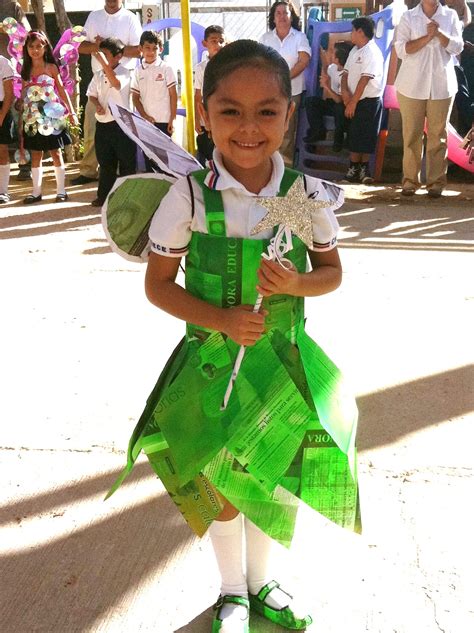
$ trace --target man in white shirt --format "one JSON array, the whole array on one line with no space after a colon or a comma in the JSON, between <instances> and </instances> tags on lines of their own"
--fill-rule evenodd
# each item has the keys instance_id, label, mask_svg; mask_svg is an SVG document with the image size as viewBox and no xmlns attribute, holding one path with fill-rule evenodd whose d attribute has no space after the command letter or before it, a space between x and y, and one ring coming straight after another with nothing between
<instances>
[{"instance_id":1,"label":"man in white shirt","mask_svg":"<svg viewBox=\"0 0 474 633\"><path fill-rule=\"evenodd\" d=\"M427 121L426 171L426 186L430 197L439 199L447 181L447 125L457 87L457 82L454 66L454 57L463 51L462 26L455 11L438 4L437 0L422 0L419 5L403 14L396 31L394 46L401 65L395 82L402 120L403 141L404 145L402 195L412 196L420 185L420 179L425 117Z\"/></svg>"},{"instance_id":2,"label":"man in white shirt","mask_svg":"<svg viewBox=\"0 0 474 633\"><path fill-rule=\"evenodd\" d=\"M79 53L91 56L92 70L94 74L102 69L94 55L99 49L100 42L104 39L110 37L115 37L121 40L125 46L124 55L120 64L130 72L136 66L136 58L140 57L139 42L142 30L138 16L122 7L122 0L105 0L104 8L90 13L84 26L88 39L80 44ZM80 165L80 175L71 184L83 184L97 179L97 161L94 144L95 128L95 113L89 101L85 107L83 129L84 155Z\"/></svg>"},{"instance_id":3,"label":"man in white shirt","mask_svg":"<svg viewBox=\"0 0 474 633\"><path fill-rule=\"evenodd\" d=\"M345 65L341 83L342 98L345 105L345 116L351 120L348 137L348 143L350 154L350 166L344 179L350 182L360 182L367 184L374 181L369 172L369 158L375 151L380 127L383 108L382 103L384 64L382 53L373 39L375 26L373 20L368 17L360 17L352 21L351 41L355 45L349 54Z\"/></svg>"}]
</instances>

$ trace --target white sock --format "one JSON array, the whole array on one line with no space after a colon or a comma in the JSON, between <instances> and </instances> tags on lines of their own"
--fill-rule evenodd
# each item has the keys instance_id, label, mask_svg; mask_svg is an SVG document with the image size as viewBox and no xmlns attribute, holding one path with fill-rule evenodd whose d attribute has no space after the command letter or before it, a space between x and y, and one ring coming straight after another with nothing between
<instances>
[{"instance_id":1,"label":"white sock","mask_svg":"<svg viewBox=\"0 0 474 633\"><path fill-rule=\"evenodd\" d=\"M253 523L249 519L245 518L245 523L247 575L247 581L249 592L255 595L257 595L264 585L273 580L279 580L274 575L271 568L270 562L273 546L273 540ZM291 599L287 594L278 588L274 588L263 601L269 606L276 609L281 609L290 605Z\"/></svg>"},{"instance_id":2,"label":"white sock","mask_svg":"<svg viewBox=\"0 0 474 633\"><path fill-rule=\"evenodd\" d=\"M10 163L5 165L0 165L0 194L8 194L8 189L10 174Z\"/></svg>"},{"instance_id":3,"label":"white sock","mask_svg":"<svg viewBox=\"0 0 474 633\"><path fill-rule=\"evenodd\" d=\"M42 166L36 168L32 167L31 171L32 175L33 188L32 195L37 196L41 195L42 179Z\"/></svg>"},{"instance_id":4,"label":"white sock","mask_svg":"<svg viewBox=\"0 0 474 633\"><path fill-rule=\"evenodd\" d=\"M65 167L63 166L58 166L60 167L55 166L54 169L57 188L57 194L64 194L65 192Z\"/></svg>"},{"instance_id":5,"label":"white sock","mask_svg":"<svg viewBox=\"0 0 474 633\"><path fill-rule=\"evenodd\" d=\"M265 584L274 579L271 575L270 564L270 559L273 543L272 539L247 518L244 518L245 527L246 549L246 559L247 581L249 592L256 595Z\"/></svg>"},{"instance_id":6,"label":"white sock","mask_svg":"<svg viewBox=\"0 0 474 633\"><path fill-rule=\"evenodd\" d=\"M241 514L229 521L213 521L209 529L210 536L221 577L221 595L234 595L248 597L246 578L243 571L243 528L242 515ZM247 609L241 605L225 604L221 610L220 618L222 618L221 633L236 633L242 631L247 615Z\"/></svg>"}]
</instances>

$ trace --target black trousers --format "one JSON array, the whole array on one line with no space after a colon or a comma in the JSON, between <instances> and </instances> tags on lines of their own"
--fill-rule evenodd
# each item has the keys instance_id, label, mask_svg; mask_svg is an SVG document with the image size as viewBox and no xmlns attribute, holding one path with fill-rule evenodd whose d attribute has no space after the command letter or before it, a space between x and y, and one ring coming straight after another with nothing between
<instances>
[{"instance_id":1,"label":"black trousers","mask_svg":"<svg viewBox=\"0 0 474 633\"><path fill-rule=\"evenodd\" d=\"M117 175L117 169L120 176L130 175L136 173L136 144L124 133L116 122L103 123L97 122L95 136L95 147L97 159L100 167L97 197L103 202L114 185Z\"/></svg>"},{"instance_id":2,"label":"black trousers","mask_svg":"<svg viewBox=\"0 0 474 633\"><path fill-rule=\"evenodd\" d=\"M146 173L162 173L162 169L156 164L156 162L150 159L145 155L144 157L145 161ZM171 137L171 135L168 131L168 123L164 122L156 122L152 124L162 132L166 134L167 136Z\"/></svg>"},{"instance_id":3,"label":"black trousers","mask_svg":"<svg viewBox=\"0 0 474 633\"><path fill-rule=\"evenodd\" d=\"M305 106L308 122L310 127L309 131L309 135L315 138L320 139L325 138L326 131L323 116L333 116L335 120L334 140L334 144L342 145L344 138L344 133L348 131L350 121L344 116L345 107L342 102L337 103L332 99L323 99L319 97L307 97L305 101Z\"/></svg>"},{"instance_id":4,"label":"black trousers","mask_svg":"<svg viewBox=\"0 0 474 633\"><path fill-rule=\"evenodd\" d=\"M198 134L196 139L198 152L197 158L202 165L205 166L207 160L211 160L213 155L214 145L213 141L209 136L207 131L205 129L202 133Z\"/></svg>"}]
</instances>

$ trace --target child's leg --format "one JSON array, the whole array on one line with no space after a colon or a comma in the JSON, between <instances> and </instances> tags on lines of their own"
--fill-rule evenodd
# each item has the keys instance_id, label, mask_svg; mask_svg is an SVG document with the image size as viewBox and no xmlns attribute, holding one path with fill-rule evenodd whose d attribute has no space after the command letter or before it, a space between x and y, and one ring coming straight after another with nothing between
<instances>
[{"instance_id":1,"label":"child's leg","mask_svg":"<svg viewBox=\"0 0 474 633\"><path fill-rule=\"evenodd\" d=\"M0 144L0 203L9 202L8 187L10 175L10 164L8 150L8 145L4 144Z\"/></svg>"},{"instance_id":2,"label":"child's leg","mask_svg":"<svg viewBox=\"0 0 474 633\"><path fill-rule=\"evenodd\" d=\"M114 142L118 159L119 175L124 176L131 175L136 173L136 161L137 145L117 126L114 130L115 135Z\"/></svg>"},{"instance_id":3,"label":"child's leg","mask_svg":"<svg viewBox=\"0 0 474 633\"><path fill-rule=\"evenodd\" d=\"M115 145L113 142L113 130L115 123L103 123L97 122L95 138L96 154L100 168L99 173L99 180L97 192L97 198L102 205L116 180L118 161Z\"/></svg>"},{"instance_id":4,"label":"child's leg","mask_svg":"<svg viewBox=\"0 0 474 633\"><path fill-rule=\"evenodd\" d=\"M251 598L251 606L258 607L260 602L255 598L266 585L273 580L279 581L279 575L272 562L274 558L273 545L273 540L248 519L244 518L246 543L247 584ZM261 614L284 626L290 624L292 628L303 628L311 622L311 618L304 613L298 613L292 600L292 596L275 585L261 600L260 603L275 610L270 616L264 612Z\"/></svg>"},{"instance_id":5,"label":"child's leg","mask_svg":"<svg viewBox=\"0 0 474 633\"><path fill-rule=\"evenodd\" d=\"M50 154L53 161L56 182L57 188L57 195L65 195L65 169L61 149L56 149L54 150L50 150Z\"/></svg>"},{"instance_id":6,"label":"child's leg","mask_svg":"<svg viewBox=\"0 0 474 633\"><path fill-rule=\"evenodd\" d=\"M209 529L209 533L221 576L221 596L227 595L247 597L247 584L243 569L243 523L242 516L231 504L226 504L218 520L214 520ZM236 626L240 623L246 623L249 614L245 607L237 604L228 603L223 605L220 611L219 618L222 622L221 629L222 633L232 630L240 630Z\"/></svg>"},{"instance_id":7,"label":"child's leg","mask_svg":"<svg viewBox=\"0 0 474 633\"><path fill-rule=\"evenodd\" d=\"M32 174L32 178L33 188L32 195L36 197L41 195L42 181L42 163L43 153L42 151L32 150L31 153Z\"/></svg>"}]
</instances>

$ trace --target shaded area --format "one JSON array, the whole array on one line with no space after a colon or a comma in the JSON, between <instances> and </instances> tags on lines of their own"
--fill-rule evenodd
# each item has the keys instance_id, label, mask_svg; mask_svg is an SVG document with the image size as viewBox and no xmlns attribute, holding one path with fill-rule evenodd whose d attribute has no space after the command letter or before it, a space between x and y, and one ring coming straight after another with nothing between
<instances>
[{"instance_id":1,"label":"shaded area","mask_svg":"<svg viewBox=\"0 0 474 633\"><path fill-rule=\"evenodd\" d=\"M70 633L95 629L95 623L100 620L105 621L112 606L126 608L121 602L132 587L136 587L150 575L166 574L166 569L171 567L182 546L194 538L188 527L178 516L168 495L162 494L152 502L148 501L127 509L116 515L72 532L58 539L30 550L5 554L0 557L2 588L0 603L2 633L45 632ZM44 494L40 507L56 505L59 498L78 499L68 485L65 490L51 490L49 502ZM86 483L87 493L102 488L104 492L110 487L118 472ZM36 513L36 507L33 499L29 510ZM160 599L159 584L156 599Z\"/></svg>"},{"instance_id":2,"label":"shaded area","mask_svg":"<svg viewBox=\"0 0 474 633\"><path fill-rule=\"evenodd\" d=\"M102 493L105 495L121 471L112 471L114 472L99 475L89 479L82 479L78 482L71 482L61 488L55 489L53 493L49 491L11 503L0 506L0 525L15 521L19 517L23 518L44 514L62 505L70 505L74 503ZM132 476L125 480L124 486L129 482L148 477L153 473L147 460L135 465ZM124 467L126 459L124 454Z\"/></svg>"},{"instance_id":3,"label":"shaded area","mask_svg":"<svg viewBox=\"0 0 474 633\"><path fill-rule=\"evenodd\" d=\"M380 391L359 397L357 403L359 408L360 420L357 443L359 451L368 450L397 441L401 438L429 426L448 421L453 418L468 414L474 410L474 365L468 365L384 389Z\"/></svg>"},{"instance_id":4,"label":"shaded area","mask_svg":"<svg viewBox=\"0 0 474 633\"><path fill-rule=\"evenodd\" d=\"M370 206L370 199L346 202L340 211L336 214L343 233L339 236L338 243L341 248L358 248L445 251L449 250L469 252L474 249L474 218L472 212L472 202L457 202L455 207L449 204L450 199L446 197L441 205L436 201L429 203L415 202L411 205L403 200L403 207L393 204Z\"/></svg>"}]
</instances>

